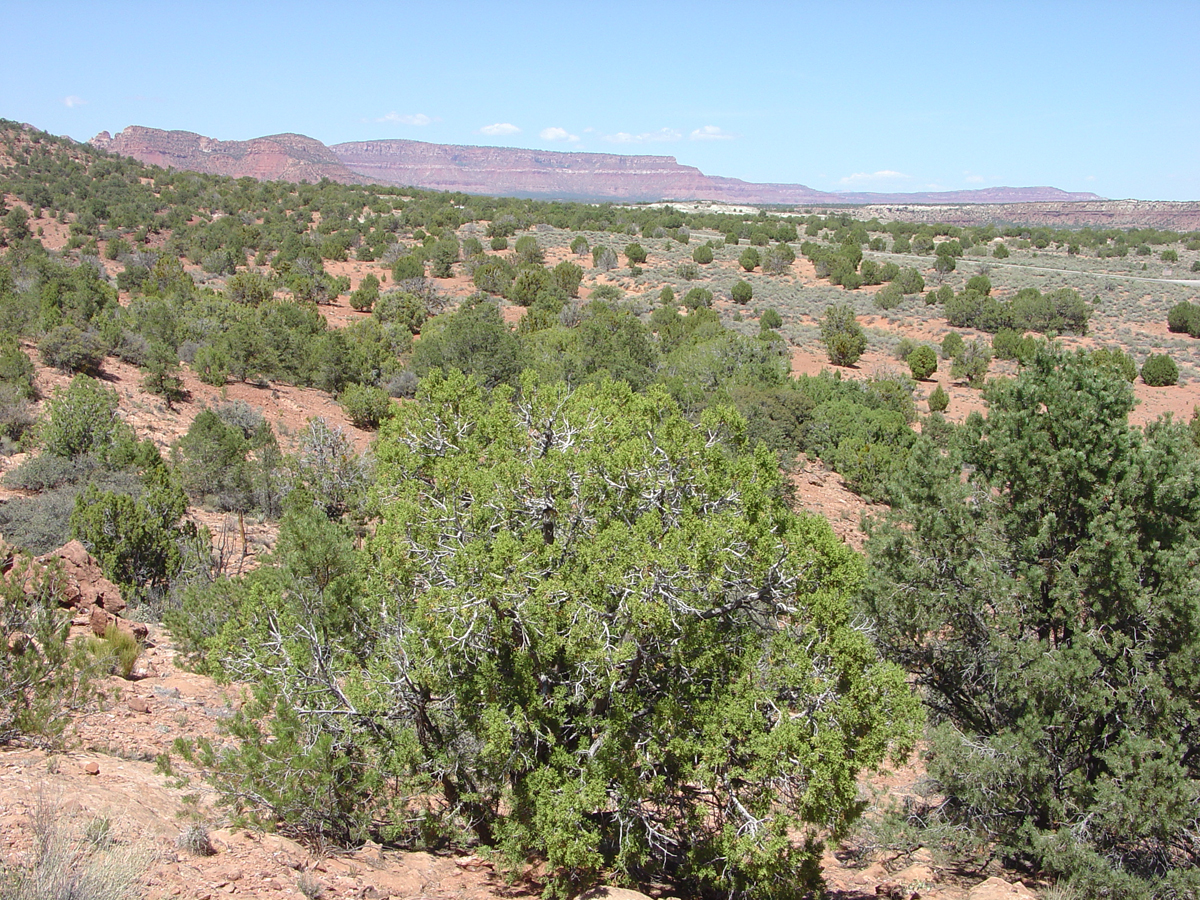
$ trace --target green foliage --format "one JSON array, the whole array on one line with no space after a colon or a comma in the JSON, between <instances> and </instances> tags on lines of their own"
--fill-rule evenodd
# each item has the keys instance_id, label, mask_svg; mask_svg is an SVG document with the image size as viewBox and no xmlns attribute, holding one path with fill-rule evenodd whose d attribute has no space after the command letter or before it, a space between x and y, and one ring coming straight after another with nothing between
<instances>
[{"instance_id":1,"label":"green foliage","mask_svg":"<svg viewBox=\"0 0 1200 900\"><path fill-rule=\"evenodd\" d=\"M687 291L683 299L683 305L687 308L692 310L702 308L708 308L712 306L713 300L712 292L705 288L697 287L693 287Z\"/></svg>"},{"instance_id":2,"label":"green foliage","mask_svg":"<svg viewBox=\"0 0 1200 900\"><path fill-rule=\"evenodd\" d=\"M517 238L515 245L515 250L518 261L527 265L541 267L545 261L544 252L539 245L536 236L528 233Z\"/></svg>"},{"instance_id":3,"label":"green foliage","mask_svg":"<svg viewBox=\"0 0 1200 900\"><path fill-rule=\"evenodd\" d=\"M177 481L161 463L144 474L145 488L140 497L103 491L91 484L78 496L71 518L71 536L80 540L100 563L105 575L120 587L125 598L132 601L147 600L161 596L183 565L183 542L195 535L195 525L181 520L187 510L187 496Z\"/></svg>"},{"instance_id":4,"label":"green foliage","mask_svg":"<svg viewBox=\"0 0 1200 900\"><path fill-rule=\"evenodd\" d=\"M885 310L892 309L900 305L903 301L904 295L902 289L895 282L891 282L875 293L872 298L875 305L879 308Z\"/></svg>"},{"instance_id":5,"label":"green foliage","mask_svg":"<svg viewBox=\"0 0 1200 900\"><path fill-rule=\"evenodd\" d=\"M560 292L569 297L578 297L579 289L583 276L583 269L578 265L570 261L564 261L557 264L551 272L551 282Z\"/></svg>"},{"instance_id":6,"label":"green foliage","mask_svg":"<svg viewBox=\"0 0 1200 900\"><path fill-rule=\"evenodd\" d=\"M69 715L87 698L89 672L84 659L71 651L67 641L70 616L60 609L61 592L67 587L61 571L51 567L45 569L24 555L8 557L0 584L0 633L5 637L0 643L0 745L7 745L19 739L52 744L61 733Z\"/></svg>"},{"instance_id":7,"label":"green foliage","mask_svg":"<svg viewBox=\"0 0 1200 900\"><path fill-rule=\"evenodd\" d=\"M273 299L274 290L270 280L260 273L248 270L239 272L228 279L226 283L226 293L230 300L240 304L255 306Z\"/></svg>"},{"instance_id":8,"label":"green foliage","mask_svg":"<svg viewBox=\"0 0 1200 900\"><path fill-rule=\"evenodd\" d=\"M1093 364L1099 367L1107 367L1115 369L1130 383L1134 382L1138 374L1138 369L1135 359L1129 354L1123 351L1119 347L1099 348L1092 352L1090 358Z\"/></svg>"},{"instance_id":9,"label":"green foliage","mask_svg":"<svg viewBox=\"0 0 1200 900\"><path fill-rule=\"evenodd\" d=\"M749 247L743 251L739 257L739 264L745 271L750 272L761 264L761 257L759 251L753 247Z\"/></svg>"},{"instance_id":10,"label":"green foliage","mask_svg":"<svg viewBox=\"0 0 1200 900\"><path fill-rule=\"evenodd\" d=\"M616 268L618 264L616 253L610 248L602 246L597 246L592 249L593 269L603 272L607 272Z\"/></svg>"},{"instance_id":11,"label":"green foliage","mask_svg":"<svg viewBox=\"0 0 1200 900\"><path fill-rule=\"evenodd\" d=\"M744 305L750 301L753 297L753 288L749 283L739 279L731 288L730 295L732 300L739 305Z\"/></svg>"},{"instance_id":12,"label":"green foliage","mask_svg":"<svg viewBox=\"0 0 1200 900\"><path fill-rule=\"evenodd\" d=\"M372 317L382 325L389 328L401 328L411 334L420 333L428 315L428 306L425 300L418 295L407 291L388 291L376 299Z\"/></svg>"},{"instance_id":13,"label":"green foliage","mask_svg":"<svg viewBox=\"0 0 1200 900\"><path fill-rule=\"evenodd\" d=\"M1001 856L1051 876L1068 878L1088 896L1173 897L1195 894L1200 754L1196 682L1198 591L1196 560L1200 502L1194 488L1200 464L1187 427L1160 422L1140 432L1126 421L1134 402L1131 386L1117 370L1043 346L1015 380L996 380L988 389L989 416L975 419L948 452L919 440L898 483L889 522L872 528L864 609L872 618L885 655L905 666L920 686L934 722L928 763L941 817L997 846Z\"/></svg>"},{"instance_id":14,"label":"green foliage","mask_svg":"<svg viewBox=\"0 0 1200 900\"><path fill-rule=\"evenodd\" d=\"M997 332L992 340L992 350L995 358L1024 361L1032 357L1037 341L1033 338L1024 336L1015 330L1005 328Z\"/></svg>"},{"instance_id":15,"label":"green foliage","mask_svg":"<svg viewBox=\"0 0 1200 900\"><path fill-rule=\"evenodd\" d=\"M427 378L420 396L385 427L378 449L381 523L365 557L343 553L328 586L281 572L286 588L253 588L213 647L224 668L262 684L258 703L233 725L243 742L218 758L217 783L235 805L259 797L268 818L344 841L375 837L411 842L469 833L519 867L531 856L545 860L549 896L568 896L606 877L637 882L668 879L690 895L716 893L737 898L799 897L818 887L822 838L841 836L858 812L856 774L912 743L915 702L895 669L879 663L865 634L852 626L846 598L862 577L856 558L819 519L797 516L785 505L775 456L743 446L744 422L729 410L711 411L696 430L659 390L642 396L615 382L576 390L525 383L517 404L507 391L489 399L469 378ZM365 571L364 590L344 582Z\"/></svg>"},{"instance_id":16,"label":"green foliage","mask_svg":"<svg viewBox=\"0 0 1200 900\"><path fill-rule=\"evenodd\" d=\"M1141 372L1142 379L1145 384L1152 386L1169 386L1177 384L1179 374L1177 365L1168 354L1150 354L1143 364Z\"/></svg>"},{"instance_id":17,"label":"green foliage","mask_svg":"<svg viewBox=\"0 0 1200 900\"><path fill-rule=\"evenodd\" d=\"M118 415L118 397L116 391L85 375L77 375L65 389L57 389L46 404L39 436L47 453L72 459L89 454L104 456L114 450L119 441L130 441L133 433Z\"/></svg>"},{"instance_id":18,"label":"green foliage","mask_svg":"<svg viewBox=\"0 0 1200 900\"><path fill-rule=\"evenodd\" d=\"M350 295L349 302L352 308L361 311L370 311L379 298L380 294L380 281L374 274L368 274L363 278L358 287Z\"/></svg>"},{"instance_id":19,"label":"green foliage","mask_svg":"<svg viewBox=\"0 0 1200 900\"><path fill-rule=\"evenodd\" d=\"M866 335L857 321L852 307L845 305L831 305L827 307L821 322L821 338L826 347L826 352L831 363L840 366L852 366L861 356L867 345Z\"/></svg>"},{"instance_id":20,"label":"green foliage","mask_svg":"<svg viewBox=\"0 0 1200 900\"><path fill-rule=\"evenodd\" d=\"M393 283L398 283L409 279L425 277L424 257L417 253L410 253L399 257L392 266L391 273Z\"/></svg>"},{"instance_id":21,"label":"green foliage","mask_svg":"<svg viewBox=\"0 0 1200 900\"><path fill-rule=\"evenodd\" d=\"M992 357L991 349L983 339L977 339L968 344L952 359L951 376L957 379L965 379L971 387L979 388L983 386Z\"/></svg>"},{"instance_id":22,"label":"green foliage","mask_svg":"<svg viewBox=\"0 0 1200 900\"><path fill-rule=\"evenodd\" d=\"M378 428L381 423L393 413L394 407L386 390L359 384L351 384L338 396L338 401L348 417L357 427L370 430Z\"/></svg>"},{"instance_id":23,"label":"green foliage","mask_svg":"<svg viewBox=\"0 0 1200 900\"><path fill-rule=\"evenodd\" d=\"M940 382L928 398L928 403L931 413L944 413L949 404L949 396Z\"/></svg>"},{"instance_id":24,"label":"green foliage","mask_svg":"<svg viewBox=\"0 0 1200 900\"><path fill-rule=\"evenodd\" d=\"M897 285L904 295L916 294L920 293L924 290L925 286L924 278L917 269L910 267L902 268L892 283Z\"/></svg>"},{"instance_id":25,"label":"green foliage","mask_svg":"<svg viewBox=\"0 0 1200 900\"><path fill-rule=\"evenodd\" d=\"M73 324L61 324L50 331L39 341L39 350L43 363L66 374L82 373L97 374L106 354L106 348L100 335L91 330L82 331Z\"/></svg>"},{"instance_id":26,"label":"green foliage","mask_svg":"<svg viewBox=\"0 0 1200 900\"><path fill-rule=\"evenodd\" d=\"M693 261L698 264L705 265L712 263L714 257L712 247L707 244L703 244L696 247L693 252L692 257Z\"/></svg>"},{"instance_id":27,"label":"green foliage","mask_svg":"<svg viewBox=\"0 0 1200 900\"><path fill-rule=\"evenodd\" d=\"M1169 310L1167 319L1168 329L1174 333L1186 333L1194 337L1200 337L1200 304L1196 304L1189 301L1181 301Z\"/></svg>"},{"instance_id":28,"label":"green foliage","mask_svg":"<svg viewBox=\"0 0 1200 900\"><path fill-rule=\"evenodd\" d=\"M966 346L962 335L957 332L949 332L943 339L941 346L941 354L943 359L951 359L956 357L962 353Z\"/></svg>"},{"instance_id":29,"label":"green foliage","mask_svg":"<svg viewBox=\"0 0 1200 900\"><path fill-rule=\"evenodd\" d=\"M676 302L676 297L674 289L669 285L665 285L661 290L659 296L659 301L662 306L674 306Z\"/></svg>"},{"instance_id":30,"label":"green foliage","mask_svg":"<svg viewBox=\"0 0 1200 900\"><path fill-rule=\"evenodd\" d=\"M913 350L907 357L906 361L909 366L913 378L919 381L927 379L937 370L938 362L936 351L928 345L921 345Z\"/></svg>"},{"instance_id":31,"label":"green foliage","mask_svg":"<svg viewBox=\"0 0 1200 900\"><path fill-rule=\"evenodd\" d=\"M760 320L760 325L762 329L778 329L782 327L783 323L782 315L774 308L769 308L763 311Z\"/></svg>"},{"instance_id":32,"label":"green foliage","mask_svg":"<svg viewBox=\"0 0 1200 900\"><path fill-rule=\"evenodd\" d=\"M1007 245L1002 242L995 244L992 254L994 258L1001 259L1007 259L1010 255Z\"/></svg>"},{"instance_id":33,"label":"green foliage","mask_svg":"<svg viewBox=\"0 0 1200 900\"><path fill-rule=\"evenodd\" d=\"M428 323L413 351L412 368L421 378L436 368L447 371L453 369L477 376L489 388L501 383L514 383L521 368L520 346L516 337L504 322L496 305L490 302L481 302L435 318Z\"/></svg>"},{"instance_id":34,"label":"green foliage","mask_svg":"<svg viewBox=\"0 0 1200 900\"><path fill-rule=\"evenodd\" d=\"M490 248L494 251L503 251L508 249L508 242L506 236L496 235L490 239Z\"/></svg>"},{"instance_id":35,"label":"green foliage","mask_svg":"<svg viewBox=\"0 0 1200 900\"><path fill-rule=\"evenodd\" d=\"M647 250L640 244L635 242L629 244L625 247L624 254L631 266L645 263L648 257Z\"/></svg>"},{"instance_id":36,"label":"green foliage","mask_svg":"<svg viewBox=\"0 0 1200 900\"><path fill-rule=\"evenodd\" d=\"M582 235L578 235L572 241L570 245L570 250L574 255L583 257L588 255L590 251L590 247L587 238Z\"/></svg>"}]
</instances>

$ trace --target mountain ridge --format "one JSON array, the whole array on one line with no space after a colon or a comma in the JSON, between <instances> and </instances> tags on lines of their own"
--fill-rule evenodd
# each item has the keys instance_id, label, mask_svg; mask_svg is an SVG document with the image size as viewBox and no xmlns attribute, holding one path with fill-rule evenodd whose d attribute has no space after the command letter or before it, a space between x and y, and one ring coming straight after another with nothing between
<instances>
[{"instance_id":1,"label":"mountain ridge","mask_svg":"<svg viewBox=\"0 0 1200 900\"><path fill-rule=\"evenodd\" d=\"M313 138L293 133L270 135L243 141L222 141L191 132L129 126L114 135L102 131L88 143L153 165L261 180L371 182L468 193L554 199L636 202L668 200L699 200L766 205L892 203L960 203L973 204L1092 201L1105 199L1091 193L1063 191L1052 187L998 187L961 191L892 193L819 191L802 184L756 183L728 177L706 175L697 168L680 164L674 156L635 155L444 144L399 139L347 142L328 146Z\"/></svg>"}]
</instances>

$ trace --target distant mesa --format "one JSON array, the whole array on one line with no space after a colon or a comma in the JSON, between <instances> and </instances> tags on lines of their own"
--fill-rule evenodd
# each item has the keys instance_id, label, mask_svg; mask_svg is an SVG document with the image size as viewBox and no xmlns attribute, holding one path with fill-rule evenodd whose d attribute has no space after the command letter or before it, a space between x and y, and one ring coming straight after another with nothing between
<instances>
[{"instance_id":1,"label":"distant mesa","mask_svg":"<svg viewBox=\"0 0 1200 900\"><path fill-rule=\"evenodd\" d=\"M708 175L669 156L645 156L435 144L401 139L342 143L330 147L301 134L280 134L243 141L220 141L194 133L129 126L114 136L104 131L89 142L95 146L162 167L262 180L315 181L325 178L342 183L376 183L478 194L553 199L630 202L669 200L696 200L765 205L899 203L938 204L977 204L1090 201L1104 199L1090 193L1072 193L1049 187L1013 188L1001 187L978 190L916 193L821 192L799 184L761 184Z\"/></svg>"}]
</instances>

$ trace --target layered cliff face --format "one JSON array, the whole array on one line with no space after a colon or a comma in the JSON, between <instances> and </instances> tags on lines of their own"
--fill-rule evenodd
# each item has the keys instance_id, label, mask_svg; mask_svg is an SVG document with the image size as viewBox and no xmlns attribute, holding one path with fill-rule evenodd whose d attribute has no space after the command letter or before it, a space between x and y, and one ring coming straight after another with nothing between
<instances>
[{"instance_id":1,"label":"layered cliff face","mask_svg":"<svg viewBox=\"0 0 1200 900\"><path fill-rule=\"evenodd\" d=\"M326 146L317 140L298 134L280 134L243 141L220 141L187 131L166 131L130 125L113 137L104 131L88 143L114 153L132 157L148 164L233 177L250 177L259 180L275 180L316 182L324 178L343 183L355 183L365 180L348 170Z\"/></svg>"},{"instance_id":2,"label":"layered cliff face","mask_svg":"<svg viewBox=\"0 0 1200 900\"><path fill-rule=\"evenodd\" d=\"M732 178L709 176L668 156L639 156L437 144L400 139L343 143L328 147L314 139L298 134L275 135L246 141L219 141L193 133L129 126L114 137L103 131L89 142L104 149L164 167L263 180L368 182L491 195L629 202L688 199L762 205L897 203L987 203L1070 202L1102 199L1093 194L1072 194L1053 188L995 188L973 191L898 194L821 192L800 184L755 184Z\"/></svg>"},{"instance_id":3,"label":"layered cliff face","mask_svg":"<svg viewBox=\"0 0 1200 900\"><path fill-rule=\"evenodd\" d=\"M373 181L433 189L485 194L542 197L604 199L628 201L657 200L667 197L701 197L709 187L709 179L694 167L680 165L673 157L542 151L513 148L444 145L398 139L337 144L329 148L347 168Z\"/></svg>"}]
</instances>

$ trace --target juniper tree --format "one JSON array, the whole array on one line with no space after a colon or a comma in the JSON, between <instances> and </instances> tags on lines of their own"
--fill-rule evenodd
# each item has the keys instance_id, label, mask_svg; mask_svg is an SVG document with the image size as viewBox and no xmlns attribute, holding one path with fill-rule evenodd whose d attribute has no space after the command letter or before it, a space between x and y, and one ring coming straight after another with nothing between
<instances>
[{"instance_id":1,"label":"juniper tree","mask_svg":"<svg viewBox=\"0 0 1200 900\"><path fill-rule=\"evenodd\" d=\"M245 742L219 764L218 784L241 806L262 805L271 819L344 839L476 841L499 849L512 861L545 860L549 895L561 896L606 877L637 884L666 878L694 892L765 898L805 896L819 884L821 841L842 835L858 811L856 774L909 744L916 704L895 668L880 662L866 634L854 625L847 600L862 578L859 560L819 518L795 514L785 503L775 456L745 446L745 423L730 409L710 409L696 428L660 389L638 394L612 380L570 392L561 384L483 391L474 379L430 373L417 399L384 426L377 446L379 527L365 554L329 582L365 574L365 584L332 600L318 584L252 591L227 626L218 657L228 673L260 684L259 704L235 724Z\"/></svg>"},{"instance_id":2,"label":"juniper tree","mask_svg":"<svg viewBox=\"0 0 1200 900\"><path fill-rule=\"evenodd\" d=\"M986 390L988 417L975 417L949 453L921 438L893 490L894 512L870 535L865 610L874 620L884 654L912 672L936 725L931 738L930 774L945 799L940 811L958 824L978 831L1012 862L1074 879L1088 896L1193 896L1200 885L1200 805L1200 583L1195 566L1200 557L1200 460L1186 427L1161 420L1143 431L1127 424L1134 391L1119 370L1041 345L1017 379L993 381Z\"/></svg>"}]
</instances>

